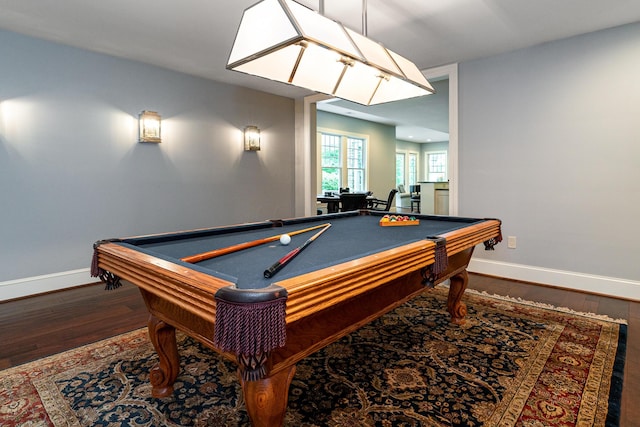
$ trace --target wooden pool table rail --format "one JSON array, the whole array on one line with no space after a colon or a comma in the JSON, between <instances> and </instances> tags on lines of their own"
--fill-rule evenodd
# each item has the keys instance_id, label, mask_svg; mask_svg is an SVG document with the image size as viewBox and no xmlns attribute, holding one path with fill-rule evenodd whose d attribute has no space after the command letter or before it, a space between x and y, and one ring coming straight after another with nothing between
<instances>
[{"instance_id":1,"label":"wooden pool table rail","mask_svg":"<svg viewBox=\"0 0 640 427\"><path fill-rule=\"evenodd\" d=\"M211 322L215 322L215 294L220 288L232 285L232 283L214 276L187 268L181 265L155 257L115 243L101 244L97 249L99 267L114 274L122 279L132 283L144 290L160 297L197 316L201 316Z\"/></svg>"}]
</instances>

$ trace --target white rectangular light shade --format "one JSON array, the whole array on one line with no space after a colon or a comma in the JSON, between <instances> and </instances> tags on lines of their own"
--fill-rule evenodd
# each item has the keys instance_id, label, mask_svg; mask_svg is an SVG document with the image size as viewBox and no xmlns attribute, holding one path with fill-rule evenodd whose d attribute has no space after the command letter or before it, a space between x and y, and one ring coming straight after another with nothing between
<instances>
[{"instance_id":1,"label":"white rectangular light shade","mask_svg":"<svg viewBox=\"0 0 640 427\"><path fill-rule=\"evenodd\" d=\"M335 51L324 48L310 42L305 50L297 69L294 77L291 83L297 86L308 88L315 91L329 94L333 93L335 87L345 67L344 63L340 61L341 55Z\"/></svg>"},{"instance_id":2,"label":"white rectangular light shade","mask_svg":"<svg viewBox=\"0 0 640 427\"><path fill-rule=\"evenodd\" d=\"M388 50L378 43L358 33L347 28L344 28L347 32L366 59L368 64L384 70L388 73L401 74L401 71L390 55Z\"/></svg>"},{"instance_id":3,"label":"white rectangular light shade","mask_svg":"<svg viewBox=\"0 0 640 427\"><path fill-rule=\"evenodd\" d=\"M336 50L353 58L364 59L345 30L342 25L292 0L284 0L295 20L299 25L299 29L302 35L307 39Z\"/></svg>"},{"instance_id":4,"label":"white rectangular light shade","mask_svg":"<svg viewBox=\"0 0 640 427\"><path fill-rule=\"evenodd\" d=\"M302 47L298 45L289 45L273 52L268 55L258 57L248 62L243 63L234 67L234 70L286 83L289 83L289 79L301 51Z\"/></svg>"},{"instance_id":5,"label":"white rectangular light shade","mask_svg":"<svg viewBox=\"0 0 640 427\"><path fill-rule=\"evenodd\" d=\"M369 105L375 92L380 82L381 71L373 67L371 67L359 62L355 62L353 66L348 67L336 91L332 94L340 98L345 99L365 105Z\"/></svg>"},{"instance_id":6,"label":"white rectangular light shade","mask_svg":"<svg viewBox=\"0 0 640 427\"><path fill-rule=\"evenodd\" d=\"M429 94L435 91L413 63L385 48L381 45L291 0L264 0L245 10L228 63L227 68L328 94L366 105L391 101Z\"/></svg>"},{"instance_id":7,"label":"white rectangular light shade","mask_svg":"<svg viewBox=\"0 0 640 427\"><path fill-rule=\"evenodd\" d=\"M387 51L401 70L408 80L412 81L416 84L422 85L426 90L430 90L432 93L436 91L433 88L421 72L414 63L394 52L389 50Z\"/></svg>"},{"instance_id":8,"label":"white rectangular light shade","mask_svg":"<svg viewBox=\"0 0 640 427\"><path fill-rule=\"evenodd\" d=\"M278 0L265 0L250 7L244 11L242 19L228 62L229 65L269 50L276 46L282 45L291 40L301 39L301 36L286 13L279 5Z\"/></svg>"},{"instance_id":9,"label":"white rectangular light shade","mask_svg":"<svg viewBox=\"0 0 640 427\"><path fill-rule=\"evenodd\" d=\"M371 105L395 101L402 99L407 99L420 96L428 95L433 93L395 77L392 76L387 79L382 79L380 85L373 96L370 102Z\"/></svg>"},{"instance_id":10,"label":"white rectangular light shade","mask_svg":"<svg viewBox=\"0 0 640 427\"><path fill-rule=\"evenodd\" d=\"M250 74L257 75L281 82L291 84L324 93L332 93L344 67L343 63L339 62L340 56L336 52L318 46L309 42L307 48L297 45L287 46L268 55L260 57L237 67L236 70ZM291 80L291 74L295 68L296 72ZM318 70L323 70L319 74ZM299 57L299 63L296 65Z\"/></svg>"}]
</instances>

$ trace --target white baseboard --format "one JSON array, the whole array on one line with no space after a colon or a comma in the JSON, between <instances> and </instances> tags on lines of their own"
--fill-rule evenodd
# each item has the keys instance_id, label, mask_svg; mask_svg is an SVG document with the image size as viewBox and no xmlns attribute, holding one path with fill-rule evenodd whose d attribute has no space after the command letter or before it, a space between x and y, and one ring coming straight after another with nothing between
<instances>
[{"instance_id":1,"label":"white baseboard","mask_svg":"<svg viewBox=\"0 0 640 427\"><path fill-rule=\"evenodd\" d=\"M4 301L63 289L87 284L97 282L98 279L91 277L89 268L82 269L50 274L0 282L0 301Z\"/></svg>"},{"instance_id":2,"label":"white baseboard","mask_svg":"<svg viewBox=\"0 0 640 427\"><path fill-rule=\"evenodd\" d=\"M493 276L541 284L620 298L636 301L640 301L640 282L631 280L566 271L525 265L515 264L472 258L467 271Z\"/></svg>"},{"instance_id":3,"label":"white baseboard","mask_svg":"<svg viewBox=\"0 0 640 427\"><path fill-rule=\"evenodd\" d=\"M636 301L640 301L640 282L630 280L551 269L479 259L473 257L467 271L482 274L535 283L627 299ZM0 282L0 301L4 301L83 285L96 282L96 278L91 277L89 268L81 269L2 282Z\"/></svg>"}]
</instances>

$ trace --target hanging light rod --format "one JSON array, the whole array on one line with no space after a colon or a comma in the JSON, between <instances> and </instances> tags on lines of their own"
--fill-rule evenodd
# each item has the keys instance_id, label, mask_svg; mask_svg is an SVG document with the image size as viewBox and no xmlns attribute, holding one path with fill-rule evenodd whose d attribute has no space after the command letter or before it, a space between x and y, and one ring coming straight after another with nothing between
<instances>
[{"instance_id":1,"label":"hanging light rod","mask_svg":"<svg viewBox=\"0 0 640 427\"><path fill-rule=\"evenodd\" d=\"M367 25L368 21L367 14L367 0L362 0L362 34L366 37L368 36L368 32ZM320 0L323 1L325 0Z\"/></svg>"},{"instance_id":2,"label":"hanging light rod","mask_svg":"<svg viewBox=\"0 0 640 427\"><path fill-rule=\"evenodd\" d=\"M227 64L227 69L241 72L301 87L365 105L379 104L431 94L435 91L414 63L374 41L292 0L263 0L245 9ZM366 33L366 0L363 0L363 32ZM321 0L321 11L325 7Z\"/></svg>"},{"instance_id":3,"label":"hanging light rod","mask_svg":"<svg viewBox=\"0 0 640 427\"><path fill-rule=\"evenodd\" d=\"M368 20L367 15L367 0L362 0L362 30L361 34L365 36L366 37L368 36L367 25ZM325 15L324 10L324 0L319 0L319 13L324 16Z\"/></svg>"}]
</instances>

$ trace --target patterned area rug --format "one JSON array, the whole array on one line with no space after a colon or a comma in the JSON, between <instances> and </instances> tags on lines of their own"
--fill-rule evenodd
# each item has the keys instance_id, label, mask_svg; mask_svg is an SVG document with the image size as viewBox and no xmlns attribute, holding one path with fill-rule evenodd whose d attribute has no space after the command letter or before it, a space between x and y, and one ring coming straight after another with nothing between
<instances>
[{"instance_id":1,"label":"patterned area rug","mask_svg":"<svg viewBox=\"0 0 640 427\"><path fill-rule=\"evenodd\" d=\"M318 426L466 426L618 426L626 336L625 322L468 292L464 297L469 309L466 325L452 325L445 310L447 289L436 289L418 298L299 363L291 388L285 426ZM158 359L143 329L0 372L0 426L249 426L234 366L184 335L178 334L182 369L171 398L152 399L147 373Z\"/></svg>"}]
</instances>

